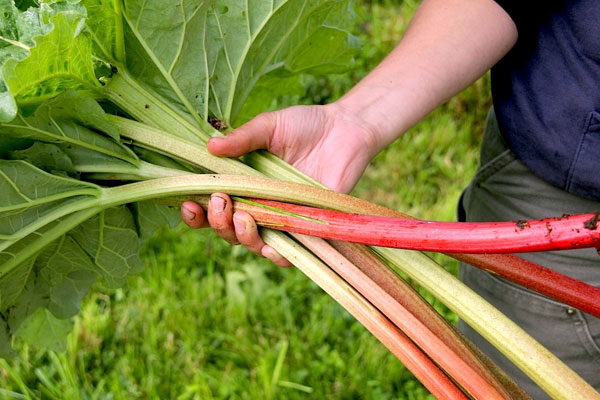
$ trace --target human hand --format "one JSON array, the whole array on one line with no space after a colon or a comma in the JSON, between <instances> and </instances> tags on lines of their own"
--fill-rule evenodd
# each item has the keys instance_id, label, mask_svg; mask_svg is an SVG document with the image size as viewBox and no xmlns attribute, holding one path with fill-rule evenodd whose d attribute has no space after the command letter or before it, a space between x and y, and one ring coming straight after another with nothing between
<instances>
[{"instance_id":1,"label":"human hand","mask_svg":"<svg viewBox=\"0 0 600 400\"><path fill-rule=\"evenodd\" d=\"M300 170L333 190L347 193L352 189L364 171L369 162L379 150L376 133L373 125L360 119L336 103L324 106L299 106L260 115L224 137L211 139L207 145L208 150L216 156L237 157L257 149L265 149L277 155ZM249 214L241 211L233 213L232 202L228 195L216 192L211 198L207 214L195 202L185 202L181 209L183 221L193 228L202 228L210 225L223 239L232 244L241 244L256 254L264 256L280 266L290 266L289 262L262 241L255 222Z\"/></svg>"}]
</instances>

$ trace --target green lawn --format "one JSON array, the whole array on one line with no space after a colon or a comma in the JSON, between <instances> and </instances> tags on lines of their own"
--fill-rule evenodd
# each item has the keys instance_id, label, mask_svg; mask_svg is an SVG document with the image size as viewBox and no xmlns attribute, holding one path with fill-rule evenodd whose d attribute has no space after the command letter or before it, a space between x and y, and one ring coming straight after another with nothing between
<instances>
[{"instance_id":1,"label":"green lawn","mask_svg":"<svg viewBox=\"0 0 600 400\"><path fill-rule=\"evenodd\" d=\"M141 275L130 280L126 289L111 291L98 287L85 301L65 355L20 346L18 359L0 362L0 399L362 399L424 399L432 397L397 360L346 312L297 270L278 268L238 247L232 248L207 230L193 232L183 226L175 230L160 232L144 249L142 255L147 267ZM376 158L355 190L356 195L424 218L453 220L457 198L476 169L478 145L486 112L490 105L489 84L487 77L439 109ZM341 95L370 70L398 41L416 7L416 1L363 1L358 4L356 32L365 42L354 72L345 75L307 80L308 93L305 97L285 100L300 103L328 102ZM440 256L434 257L455 273L458 264ZM435 307L453 322L457 318L443 306L435 302Z\"/></svg>"}]
</instances>

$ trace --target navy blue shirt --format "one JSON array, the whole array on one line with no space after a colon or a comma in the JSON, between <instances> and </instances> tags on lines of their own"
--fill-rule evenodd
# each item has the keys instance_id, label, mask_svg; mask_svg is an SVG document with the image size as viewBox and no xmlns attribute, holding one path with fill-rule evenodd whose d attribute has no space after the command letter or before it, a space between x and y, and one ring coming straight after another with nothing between
<instances>
[{"instance_id":1,"label":"navy blue shirt","mask_svg":"<svg viewBox=\"0 0 600 400\"><path fill-rule=\"evenodd\" d=\"M600 200L600 0L538 1L496 0L511 17L517 26L519 37L515 46L492 70L492 90L494 105L500 128L511 149L521 161L537 175L550 183L579 196Z\"/></svg>"}]
</instances>

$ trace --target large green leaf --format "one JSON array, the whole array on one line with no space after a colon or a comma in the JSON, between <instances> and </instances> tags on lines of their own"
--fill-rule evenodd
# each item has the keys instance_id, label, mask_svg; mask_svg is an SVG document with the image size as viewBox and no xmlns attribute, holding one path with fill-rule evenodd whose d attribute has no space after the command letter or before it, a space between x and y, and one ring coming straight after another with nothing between
<instances>
[{"instance_id":1,"label":"large green leaf","mask_svg":"<svg viewBox=\"0 0 600 400\"><path fill-rule=\"evenodd\" d=\"M123 206L99 212L86 210L56 220L53 225L47 225L0 252L0 329L5 325L10 333L5 338L0 331L0 355L6 355L10 345L6 343L14 335L33 345L47 347L49 342L40 339L39 327L51 328L46 324L56 324L65 328L59 329L52 336L52 345L63 343L68 332L69 322L62 319L73 317L78 311L83 297L90 289L97 277L101 276L108 287L121 287L127 275L139 272L142 263L137 255L139 243L132 214L127 207ZM39 316L41 308L44 312L43 316Z\"/></svg>"},{"instance_id":2,"label":"large green leaf","mask_svg":"<svg viewBox=\"0 0 600 400\"><path fill-rule=\"evenodd\" d=\"M48 31L49 27L42 22L42 14L39 9L33 9L26 13L21 13L12 0L0 0L0 15L2 15L2 19L0 19L0 122L12 120L16 116L17 110L16 102L13 97L9 92L3 78L2 67L8 59L21 60L28 56L30 48L35 45L33 38Z\"/></svg>"},{"instance_id":3,"label":"large green leaf","mask_svg":"<svg viewBox=\"0 0 600 400\"><path fill-rule=\"evenodd\" d=\"M1 251L13 244L16 240L23 238L46 224L51 223L58 218L57 213L63 215L68 214L69 209L84 203L93 196L83 196L79 195L68 199L62 199L24 209L19 209L7 211L0 213L0 251Z\"/></svg>"},{"instance_id":4,"label":"large green leaf","mask_svg":"<svg viewBox=\"0 0 600 400\"><path fill-rule=\"evenodd\" d=\"M11 122L0 124L0 135L56 143L63 143L88 149L112 157L118 158L135 165L138 163L138 158L130 149L118 142L119 136L117 129L110 123L101 107L91 98L78 95L75 91L69 90L39 107L33 116L25 117L20 114ZM98 133L98 131L106 133L107 136Z\"/></svg>"},{"instance_id":5,"label":"large green leaf","mask_svg":"<svg viewBox=\"0 0 600 400\"><path fill-rule=\"evenodd\" d=\"M124 66L138 79L205 126L209 117L216 117L230 126L241 123L240 115L246 116L257 107L243 110L247 99L252 98L253 89L263 91L266 85L278 90L272 92L273 96L298 86L288 77L306 73L338 72L349 67L358 41L346 31L353 14L348 0L247 0L186 0L176 3L166 0L125 0L122 6L119 0L81 0L87 8L87 20L79 7L53 4L53 12L64 11L51 17L52 31L35 39L35 46L29 51L19 47L20 57L6 60L2 73L11 95L22 105L37 104L70 88L103 95L96 74L110 75L93 60L101 59L120 68Z\"/></svg>"},{"instance_id":6,"label":"large green leaf","mask_svg":"<svg viewBox=\"0 0 600 400\"><path fill-rule=\"evenodd\" d=\"M75 228L70 234L91 258L108 287L117 288L123 285L126 276L140 271L143 266L138 256L139 246L139 241L134 220L129 210L125 207L118 207L104 211Z\"/></svg>"},{"instance_id":7,"label":"large green leaf","mask_svg":"<svg viewBox=\"0 0 600 400\"><path fill-rule=\"evenodd\" d=\"M348 0L251 0L247 1L231 0L188 0L175 4L166 0L148 0L144 2L125 0L125 15L129 35L127 39L128 68L137 77L198 119L206 120L211 114L230 125L235 123L244 103L257 83L268 74L277 73L284 76L306 72L335 72L348 68L358 41L345 30L353 15Z\"/></svg>"},{"instance_id":8,"label":"large green leaf","mask_svg":"<svg viewBox=\"0 0 600 400\"><path fill-rule=\"evenodd\" d=\"M85 19L80 10L74 11L69 10L59 13L51 18L52 30L45 35L35 37L35 46L30 48L28 57L11 57L4 63L1 72L4 81L12 97L19 103L26 104L38 104L69 89L82 90L97 92L102 88L96 77L92 55L92 42L89 36L82 33Z\"/></svg>"},{"instance_id":9,"label":"large green leaf","mask_svg":"<svg viewBox=\"0 0 600 400\"><path fill-rule=\"evenodd\" d=\"M77 196L96 196L100 195L100 189L94 184L49 174L23 161L15 160L16 161L0 160L0 212L16 210L21 210L62 199L71 198Z\"/></svg>"},{"instance_id":10,"label":"large green leaf","mask_svg":"<svg viewBox=\"0 0 600 400\"><path fill-rule=\"evenodd\" d=\"M96 267L88 256L70 235L66 235L49 246L38 256L35 265L38 272L39 279L43 280L49 289L48 303L47 308L56 316L60 318L70 318L79 311L82 298L90 290L91 286L99 275Z\"/></svg>"},{"instance_id":11,"label":"large green leaf","mask_svg":"<svg viewBox=\"0 0 600 400\"><path fill-rule=\"evenodd\" d=\"M31 272L36 259L35 257L32 257L24 263L23 263L21 267L12 271L0 280L0 309L4 314L10 307L14 306L17 300L20 296L23 290Z\"/></svg>"},{"instance_id":12,"label":"large green leaf","mask_svg":"<svg viewBox=\"0 0 600 400\"><path fill-rule=\"evenodd\" d=\"M161 228L168 226L173 228L181 223L180 211L178 209L168 206L163 205L151 200L135 203L135 216L140 238L144 241L151 237Z\"/></svg>"},{"instance_id":13,"label":"large green leaf","mask_svg":"<svg viewBox=\"0 0 600 400\"><path fill-rule=\"evenodd\" d=\"M110 63L117 63L125 61L123 28L123 24L121 12L121 0L81 0L87 11L87 17L86 22L87 30L91 36L94 44L96 54L101 58Z\"/></svg>"},{"instance_id":14,"label":"large green leaf","mask_svg":"<svg viewBox=\"0 0 600 400\"><path fill-rule=\"evenodd\" d=\"M16 161L0 160L0 253L14 245L21 239L25 239L48 224L54 223L60 218L69 214L78 209L82 209L81 205L95 199L101 195L101 189L93 184L47 173L23 161ZM7 254L20 254L26 248L16 250L10 250ZM0 255L0 266L3 259Z\"/></svg>"},{"instance_id":15,"label":"large green leaf","mask_svg":"<svg viewBox=\"0 0 600 400\"><path fill-rule=\"evenodd\" d=\"M29 147L24 149L11 151L9 154L9 158L15 160L23 160L46 172L57 174L74 173L76 172L72 159L57 145L39 142L35 142Z\"/></svg>"},{"instance_id":16,"label":"large green leaf","mask_svg":"<svg viewBox=\"0 0 600 400\"><path fill-rule=\"evenodd\" d=\"M72 321L56 318L48 309L39 308L32 314L27 317L15 334L18 337L29 343L35 343L39 346L58 352L62 352L66 350L66 337L72 329Z\"/></svg>"}]
</instances>

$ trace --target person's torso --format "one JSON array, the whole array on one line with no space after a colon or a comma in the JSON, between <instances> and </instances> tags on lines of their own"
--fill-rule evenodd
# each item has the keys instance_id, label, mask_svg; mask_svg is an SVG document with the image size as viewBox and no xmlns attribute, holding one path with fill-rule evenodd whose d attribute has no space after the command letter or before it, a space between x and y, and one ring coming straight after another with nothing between
<instances>
[{"instance_id":1,"label":"person's torso","mask_svg":"<svg viewBox=\"0 0 600 400\"><path fill-rule=\"evenodd\" d=\"M510 147L520 160L536 174L547 181L572 193L594 199L600 199L600 0L562 1L552 0L545 2L533 2L539 5L505 7L517 25L519 36L516 46L492 69L492 90L495 108L501 130Z\"/></svg>"}]
</instances>

